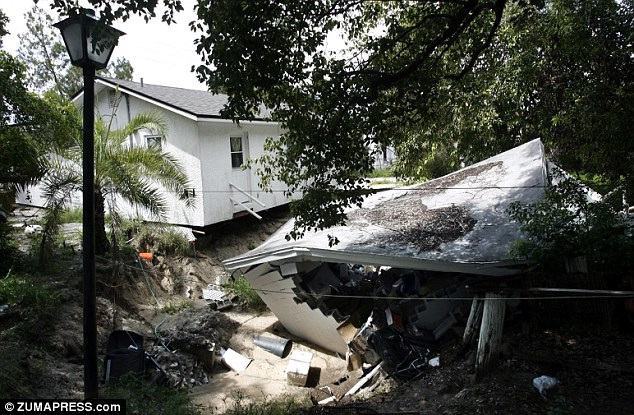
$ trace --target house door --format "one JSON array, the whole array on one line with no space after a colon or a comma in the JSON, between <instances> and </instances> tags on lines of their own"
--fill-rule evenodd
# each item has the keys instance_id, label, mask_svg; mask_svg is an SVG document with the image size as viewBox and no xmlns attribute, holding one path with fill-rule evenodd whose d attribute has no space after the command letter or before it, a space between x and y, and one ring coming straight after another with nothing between
<instances>
[{"instance_id":1,"label":"house door","mask_svg":"<svg viewBox=\"0 0 634 415\"><path fill-rule=\"evenodd\" d=\"M248 131L240 135L232 135L230 138L231 160L231 164L230 183L234 186L230 186L231 190L231 196L234 207L234 212L246 210L236 202L239 202L251 208L252 200L244 193L251 194L252 189L251 180L251 170L248 168L244 169L243 166L249 156L249 148Z\"/></svg>"}]
</instances>

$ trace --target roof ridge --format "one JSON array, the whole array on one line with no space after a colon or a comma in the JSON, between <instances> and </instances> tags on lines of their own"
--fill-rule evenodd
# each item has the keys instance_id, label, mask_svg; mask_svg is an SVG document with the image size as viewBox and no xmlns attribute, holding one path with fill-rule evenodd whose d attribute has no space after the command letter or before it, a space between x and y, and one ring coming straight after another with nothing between
<instances>
[{"instance_id":1,"label":"roof ridge","mask_svg":"<svg viewBox=\"0 0 634 415\"><path fill-rule=\"evenodd\" d=\"M129 82L137 85L160 87L174 89L178 89L186 91L202 92L209 93L215 95L227 95L220 93L215 93L211 91L206 90L202 90L187 88L172 86L155 84L143 82L143 83L130 80L125 80L116 78L112 78L98 75L97 74L96 79L100 79L106 81L115 83L120 82Z\"/></svg>"}]
</instances>

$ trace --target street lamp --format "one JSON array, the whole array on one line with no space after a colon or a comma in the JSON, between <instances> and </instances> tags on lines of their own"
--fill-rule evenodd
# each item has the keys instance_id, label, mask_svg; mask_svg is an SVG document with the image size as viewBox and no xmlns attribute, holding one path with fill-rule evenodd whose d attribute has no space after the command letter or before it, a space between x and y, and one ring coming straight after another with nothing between
<instances>
[{"instance_id":1,"label":"street lamp","mask_svg":"<svg viewBox=\"0 0 634 415\"><path fill-rule=\"evenodd\" d=\"M96 18L93 10L83 9L79 13L53 25L60 30L73 65L83 68L84 84L83 129L83 282L84 289L83 298L84 384L84 399L98 398L97 330L96 319L95 249L95 209L94 186L94 85L95 71L106 67L114 48L123 32L99 22Z\"/></svg>"}]
</instances>

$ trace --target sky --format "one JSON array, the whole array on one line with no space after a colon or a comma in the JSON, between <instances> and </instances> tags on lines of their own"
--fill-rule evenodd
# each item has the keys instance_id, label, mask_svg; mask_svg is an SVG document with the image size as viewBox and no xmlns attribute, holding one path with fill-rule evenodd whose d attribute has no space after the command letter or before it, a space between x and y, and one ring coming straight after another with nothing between
<instances>
[{"instance_id":1,"label":"sky","mask_svg":"<svg viewBox=\"0 0 634 415\"><path fill-rule=\"evenodd\" d=\"M188 24L195 16L193 8L194 0L183 0L184 11L175 16L177 23L168 25L160 20L160 11L156 18L147 23L141 18L135 16L125 22L117 22L112 26L127 33L119 39L119 45L115 48L111 61L119 57L124 57L130 61L134 69L133 80L139 82L141 77L145 83L193 89L206 90L205 85L198 82L195 76L191 71L191 66L202 63L195 51L195 46L192 41L197 37L189 28ZM10 35L3 37L3 49L15 55L19 46L19 40L17 35L26 32L26 24L23 15L34 6L33 0L0 0L0 7L10 20L8 28ZM48 10L49 0L41 0L38 5ZM84 2L80 1L80 5L87 6ZM56 21L56 16L50 13Z\"/></svg>"}]
</instances>

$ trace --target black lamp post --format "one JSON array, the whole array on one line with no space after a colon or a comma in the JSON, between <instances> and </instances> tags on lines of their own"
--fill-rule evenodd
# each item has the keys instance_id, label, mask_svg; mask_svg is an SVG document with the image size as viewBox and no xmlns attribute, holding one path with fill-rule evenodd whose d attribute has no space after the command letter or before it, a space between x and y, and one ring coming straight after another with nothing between
<instances>
[{"instance_id":1,"label":"black lamp post","mask_svg":"<svg viewBox=\"0 0 634 415\"><path fill-rule=\"evenodd\" d=\"M84 399L98 398L97 332L96 321L95 253L95 209L94 186L94 85L95 71L106 67L114 48L123 32L98 22L93 10L81 9L81 13L53 25L61 31L72 64L83 68L84 83L83 130L83 285L83 329L84 351Z\"/></svg>"}]
</instances>

